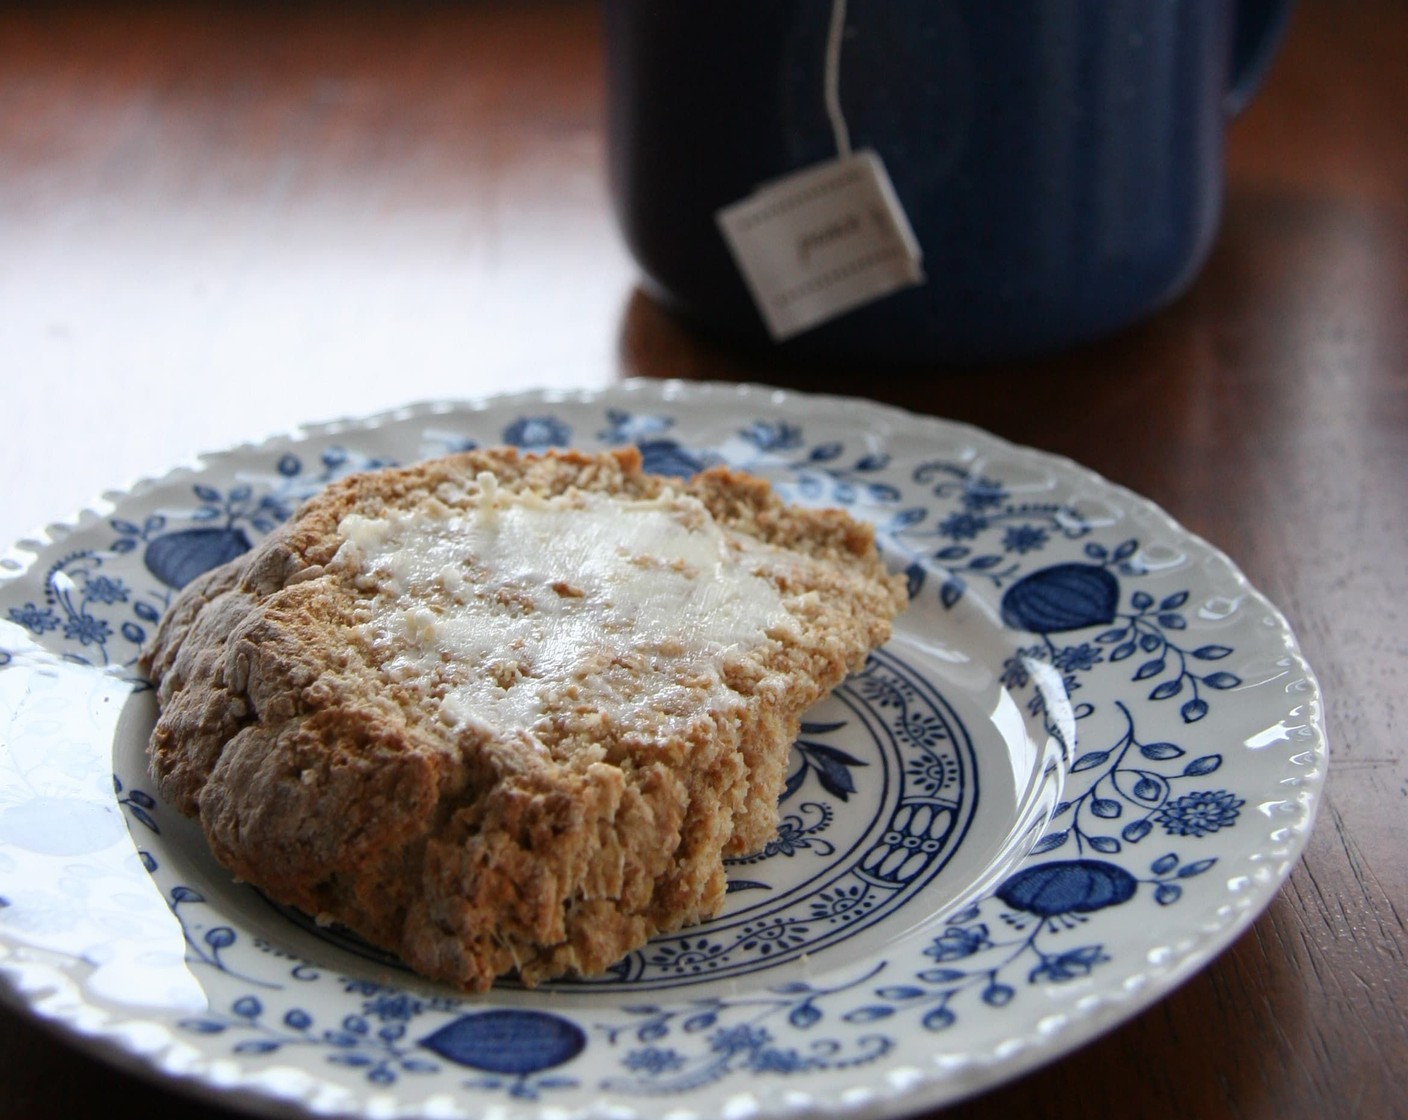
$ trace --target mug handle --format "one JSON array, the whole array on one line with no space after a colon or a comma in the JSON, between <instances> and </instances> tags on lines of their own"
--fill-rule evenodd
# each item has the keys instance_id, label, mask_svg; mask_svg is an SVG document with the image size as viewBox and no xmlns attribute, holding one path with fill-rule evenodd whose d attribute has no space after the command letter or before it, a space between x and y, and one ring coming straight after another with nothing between
<instances>
[{"instance_id":1,"label":"mug handle","mask_svg":"<svg viewBox=\"0 0 1408 1120\"><path fill-rule=\"evenodd\" d=\"M1291 6L1291 0L1239 0L1236 8L1230 88L1224 98L1224 109L1229 117L1240 113L1253 97L1271 63L1285 30Z\"/></svg>"}]
</instances>

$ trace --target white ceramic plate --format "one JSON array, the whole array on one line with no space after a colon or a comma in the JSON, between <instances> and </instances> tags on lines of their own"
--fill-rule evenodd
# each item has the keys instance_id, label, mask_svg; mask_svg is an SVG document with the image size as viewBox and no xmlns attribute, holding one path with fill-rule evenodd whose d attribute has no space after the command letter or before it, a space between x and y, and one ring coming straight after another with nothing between
<instances>
[{"instance_id":1,"label":"white ceramic plate","mask_svg":"<svg viewBox=\"0 0 1408 1120\"><path fill-rule=\"evenodd\" d=\"M106 1058L258 1111L362 1116L629 1117L886 1116L950 1101L1052 1059L1150 1004L1224 948L1264 907L1287 875L1309 832L1327 764L1317 687L1283 619L1220 554L1145 501L1072 464L969 428L858 401L743 387L634 382L600 392L427 405L242 447L128 491L4 559L0 598L0 962L11 1000ZM196 828L154 798L142 755L155 707L133 659L176 589L205 568L245 550L326 480L352 470L499 442L526 447L640 445L652 470L681 473L720 461L767 476L796 502L841 505L876 524L887 561L908 573L913 597L890 645L809 716L795 751L777 841L732 867L729 906L718 920L651 943L601 979L468 997L421 981L367 947L277 908L214 865Z\"/></svg>"}]
</instances>

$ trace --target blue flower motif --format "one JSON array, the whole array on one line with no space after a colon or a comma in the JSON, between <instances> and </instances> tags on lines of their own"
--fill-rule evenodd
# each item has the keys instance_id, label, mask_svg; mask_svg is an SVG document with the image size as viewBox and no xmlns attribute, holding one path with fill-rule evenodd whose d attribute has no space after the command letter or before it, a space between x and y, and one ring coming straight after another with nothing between
<instances>
[{"instance_id":1,"label":"blue flower motif","mask_svg":"<svg viewBox=\"0 0 1408 1120\"><path fill-rule=\"evenodd\" d=\"M121 602L126 602L128 598L128 591L121 580L99 575L89 578L86 582L84 588L84 595L91 601L109 605Z\"/></svg>"},{"instance_id":2,"label":"blue flower motif","mask_svg":"<svg viewBox=\"0 0 1408 1120\"><path fill-rule=\"evenodd\" d=\"M111 635L111 628L107 622L86 614L73 615L68 622L64 624L64 636L70 640L77 640L84 646L92 644L103 646Z\"/></svg>"},{"instance_id":3,"label":"blue flower motif","mask_svg":"<svg viewBox=\"0 0 1408 1120\"><path fill-rule=\"evenodd\" d=\"M968 927L949 927L924 950L925 955L937 961L953 961L971 956L989 947L991 943L986 923Z\"/></svg>"},{"instance_id":4,"label":"blue flower motif","mask_svg":"<svg viewBox=\"0 0 1408 1120\"><path fill-rule=\"evenodd\" d=\"M945 757L927 753L922 756L906 763L906 771L915 782L917 787L927 794L936 794L956 779L953 766Z\"/></svg>"},{"instance_id":5,"label":"blue flower motif","mask_svg":"<svg viewBox=\"0 0 1408 1120\"><path fill-rule=\"evenodd\" d=\"M932 714L912 713L904 720L901 727L904 737L912 744L923 747L933 747L947 739L949 734L947 726L941 718Z\"/></svg>"},{"instance_id":6,"label":"blue flower motif","mask_svg":"<svg viewBox=\"0 0 1408 1120\"><path fill-rule=\"evenodd\" d=\"M628 1053L623 1060L623 1065L630 1070L656 1076L682 1068L685 1063L684 1058L672 1048L663 1048L650 1047Z\"/></svg>"},{"instance_id":7,"label":"blue flower motif","mask_svg":"<svg viewBox=\"0 0 1408 1120\"><path fill-rule=\"evenodd\" d=\"M31 602L25 604L24 608L10 608L9 613L10 619L35 634L41 634L57 628L60 624L59 619L51 608L42 608Z\"/></svg>"},{"instance_id":8,"label":"blue flower motif","mask_svg":"<svg viewBox=\"0 0 1408 1120\"><path fill-rule=\"evenodd\" d=\"M987 518L967 512L953 512L938 525L937 530L941 535L953 540L972 540L988 528L989 523Z\"/></svg>"},{"instance_id":9,"label":"blue flower motif","mask_svg":"<svg viewBox=\"0 0 1408 1120\"><path fill-rule=\"evenodd\" d=\"M1164 805L1155 815L1167 832L1174 835L1200 837L1234 825L1244 802L1227 791L1198 791L1187 794Z\"/></svg>"},{"instance_id":10,"label":"blue flower motif","mask_svg":"<svg viewBox=\"0 0 1408 1120\"><path fill-rule=\"evenodd\" d=\"M566 423L552 416L522 417L507 426L502 433L503 442L513 446L529 449L540 449L557 446L566 446L571 440L571 429Z\"/></svg>"},{"instance_id":11,"label":"blue flower motif","mask_svg":"<svg viewBox=\"0 0 1408 1120\"><path fill-rule=\"evenodd\" d=\"M1041 656L1044 652L1040 647L1019 648L1014 655L1004 661L1000 681L1003 686L1011 690L1024 689L1031 681L1029 661L1033 658Z\"/></svg>"},{"instance_id":12,"label":"blue flower motif","mask_svg":"<svg viewBox=\"0 0 1408 1120\"><path fill-rule=\"evenodd\" d=\"M799 426L782 421L764 421L760 420L753 423L739 433L741 437L763 451L778 451L795 449L803 443L802 431Z\"/></svg>"},{"instance_id":13,"label":"blue flower motif","mask_svg":"<svg viewBox=\"0 0 1408 1120\"><path fill-rule=\"evenodd\" d=\"M1103 950L1102 946L1095 945L1078 948L1058 955L1047 956L1030 972L1029 981L1035 983L1043 981L1066 982L1087 976L1096 965L1107 962L1110 958Z\"/></svg>"},{"instance_id":14,"label":"blue flower motif","mask_svg":"<svg viewBox=\"0 0 1408 1120\"><path fill-rule=\"evenodd\" d=\"M414 1018L424 1010L424 1003L403 992L389 992L380 994L367 1001L363 1006L365 1013L385 1022L390 1021L406 1022Z\"/></svg>"},{"instance_id":15,"label":"blue flower motif","mask_svg":"<svg viewBox=\"0 0 1408 1120\"><path fill-rule=\"evenodd\" d=\"M1044 528L1030 524L1009 527L1004 535L1002 545L1005 551L1022 555L1045 548L1050 536Z\"/></svg>"},{"instance_id":16,"label":"blue flower motif","mask_svg":"<svg viewBox=\"0 0 1408 1120\"><path fill-rule=\"evenodd\" d=\"M1077 646L1069 646L1056 651L1052 659L1053 666L1061 672L1071 672L1088 670L1103 660L1103 654L1098 648L1088 642Z\"/></svg>"}]
</instances>

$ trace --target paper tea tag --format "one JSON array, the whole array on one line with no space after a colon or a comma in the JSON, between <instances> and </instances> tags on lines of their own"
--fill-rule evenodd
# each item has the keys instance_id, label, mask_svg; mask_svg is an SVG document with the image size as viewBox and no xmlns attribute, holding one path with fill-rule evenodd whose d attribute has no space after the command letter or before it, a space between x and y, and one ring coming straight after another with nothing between
<instances>
[{"instance_id":1,"label":"paper tea tag","mask_svg":"<svg viewBox=\"0 0 1408 1120\"><path fill-rule=\"evenodd\" d=\"M904 287L922 284L921 250L880 158L866 149L766 183L748 197L717 212L716 219L774 340L780 341Z\"/></svg>"}]
</instances>

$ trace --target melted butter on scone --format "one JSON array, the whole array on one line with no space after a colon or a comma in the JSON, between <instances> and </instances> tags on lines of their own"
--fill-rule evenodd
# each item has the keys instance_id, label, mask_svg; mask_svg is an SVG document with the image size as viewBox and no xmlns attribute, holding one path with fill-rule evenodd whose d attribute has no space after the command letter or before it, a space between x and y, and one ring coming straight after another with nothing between
<instances>
[{"instance_id":1,"label":"melted butter on scone","mask_svg":"<svg viewBox=\"0 0 1408 1120\"><path fill-rule=\"evenodd\" d=\"M723 693L726 662L796 627L774 582L754 573L748 539L725 535L698 499L667 493L638 501L599 493L575 493L554 497L499 491L491 476L479 476L475 493L377 517L349 514L338 525L344 543L333 565L350 570L367 603L358 628L391 681L435 681L425 694L445 724L498 730L527 729L578 698L625 722L695 718L708 700Z\"/></svg>"}]
</instances>

